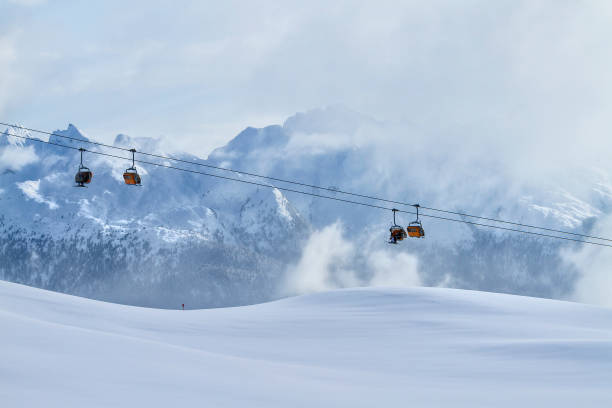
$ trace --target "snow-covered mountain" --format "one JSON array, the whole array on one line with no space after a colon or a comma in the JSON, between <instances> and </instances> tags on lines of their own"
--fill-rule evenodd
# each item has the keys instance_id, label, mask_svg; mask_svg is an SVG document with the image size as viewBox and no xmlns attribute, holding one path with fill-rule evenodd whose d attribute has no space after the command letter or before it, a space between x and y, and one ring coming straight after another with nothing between
<instances>
[{"instance_id":1,"label":"snow-covered mountain","mask_svg":"<svg viewBox=\"0 0 612 408\"><path fill-rule=\"evenodd\" d=\"M284 267L283 260L298 255L302 238L308 235L308 226L278 190L239 184L222 183L218 180L151 166L139 169L143 177L143 187L133 189L123 185L122 172L130 163L85 153L85 162L94 172L93 182L86 188L72 188L79 152L30 141L22 142L4 134L0 142L5 148L27 150L37 158L17 171L6 168L1 177L0 198L1 259L0 276L4 279L69 293L130 303L171 307L186 303L192 307L248 303L265 300L276 290L277 280ZM145 151L159 153L153 140L135 139L120 134L114 144L120 146L134 146ZM71 124L67 130L56 133L80 139L86 138ZM78 142L51 136L51 142L79 146Z\"/></svg>"},{"instance_id":2,"label":"snow-covered mountain","mask_svg":"<svg viewBox=\"0 0 612 408\"><path fill-rule=\"evenodd\" d=\"M77 151L10 137L14 129L7 129L0 137L0 278L63 292L125 303L172 308L184 303L191 307L245 304L323 288L402 282L420 283L561 298L571 295L581 269L565 254L579 250L581 245L474 228L464 225L424 219L427 238L391 248L384 243L391 214L383 211L148 165L137 165L144 179L142 188L124 186L121 174L131 162L122 160L85 153L85 161L95 174L88 189L72 188L79 160ZM474 156L452 144L447 149L433 149L436 137L405 126L386 124L338 106L293 115L283 125L246 129L224 146L212 152L206 160L187 154L174 154L182 159L382 197L584 232L596 230L597 222L609 212L612 187L604 175L594 172L578 177L589 185L569 179L544 183L513 178L500 161L488 155ZM117 135L114 145L165 155L158 140ZM260 179L174 162L179 167L266 183ZM55 132L78 139L87 139L75 126ZM79 148L82 143L51 136L51 141ZM310 264L318 264L318 275L312 275ZM115 154L113 149L85 147ZM404 224L411 220L405 215L399 219Z\"/></svg>"}]
</instances>

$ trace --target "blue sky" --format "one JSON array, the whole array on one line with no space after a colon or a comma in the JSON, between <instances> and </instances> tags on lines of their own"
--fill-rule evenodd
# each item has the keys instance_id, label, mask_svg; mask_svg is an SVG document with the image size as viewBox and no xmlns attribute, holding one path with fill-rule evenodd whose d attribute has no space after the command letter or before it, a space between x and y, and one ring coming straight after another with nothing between
<instances>
[{"instance_id":1,"label":"blue sky","mask_svg":"<svg viewBox=\"0 0 612 408\"><path fill-rule=\"evenodd\" d=\"M612 92L612 68L609 43L612 11L608 2L452 1L303 2L108 1L98 2L15 0L0 3L0 119L38 128L55 130L72 122L92 137L109 141L120 131L135 136L156 136L174 143L175 148L205 155L245 127L279 123L297 111L339 103L385 121L410 123L420 128L460 134L469 143L500 141L499 149L509 148L504 140L515 138L533 143L531 148L545 150L559 142L573 143L577 136L591 138L590 146L606 142L610 127L608 118Z\"/></svg>"}]
</instances>

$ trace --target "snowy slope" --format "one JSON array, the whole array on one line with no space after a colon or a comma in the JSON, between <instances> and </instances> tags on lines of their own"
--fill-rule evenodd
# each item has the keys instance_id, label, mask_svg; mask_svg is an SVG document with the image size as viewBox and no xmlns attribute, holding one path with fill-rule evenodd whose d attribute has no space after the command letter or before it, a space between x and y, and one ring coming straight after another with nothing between
<instances>
[{"instance_id":1,"label":"snowy slope","mask_svg":"<svg viewBox=\"0 0 612 408\"><path fill-rule=\"evenodd\" d=\"M300 407L324 406L369 407L375 406L532 407L603 407L612 405L612 310L565 302L479 292L435 288L338 290L251 306L222 309L179 311L139 308L84 299L0 281L0 351L0 398L3 407L70 407L121 406Z\"/></svg>"}]
</instances>

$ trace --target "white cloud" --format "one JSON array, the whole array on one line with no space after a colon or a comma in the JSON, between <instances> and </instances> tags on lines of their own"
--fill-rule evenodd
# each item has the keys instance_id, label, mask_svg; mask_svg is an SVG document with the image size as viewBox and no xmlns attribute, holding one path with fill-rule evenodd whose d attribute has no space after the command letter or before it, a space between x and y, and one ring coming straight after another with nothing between
<instances>
[{"instance_id":1,"label":"white cloud","mask_svg":"<svg viewBox=\"0 0 612 408\"><path fill-rule=\"evenodd\" d=\"M590 245L586 245L577 252L571 251L567 251L565 254L566 259L575 265L580 274L574 290L573 299L577 301L602 305L612 307L612 298L609 293L612 293L612 248ZM612 227L612 216L608 215L597 221L595 230L591 231L591 235L607 237ZM602 242L608 245L609 242ZM592 240L598 242L603 241Z\"/></svg>"},{"instance_id":2,"label":"white cloud","mask_svg":"<svg viewBox=\"0 0 612 408\"><path fill-rule=\"evenodd\" d=\"M313 232L306 244L299 262L288 269L288 276L283 292L291 294L301 294L328 290L338 288L362 286L418 286L420 282L417 271L417 261L414 256L400 252L398 246L391 249L375 249L373 242L365 243L357 243L352 241L344 235L342 225L337 222L318 231Z\"/></svg>"},{"instance_id":3,"label":"white cloud","mask_svg":"<svg viewBox=\"0 0 612 408\"><path fill-rule=\"evenodd\" d=\"M9 4L10 3L22 6L31 7L41 5L46 3L46 0L9 0Z\"/></svg>"},{"instance_id":4,"label":"white cloud","mask_svg":"<svg viewBox=\"0 0 612 408\"><path fill-rule=\"evenodd\" d=\"M373 277L368 283L369 286L382 286L407 287L420 285L420 280L417 273L418 265L416 257L403 252L399 252L395 248L391 250L381 250L370 252L368 256L368 264L373 272Z\"/></svg>"},{"instance_id":5,"label":"white cloud","mask_svg":"<svg viewBox=\"0 0 612 408\"><path fill-rule=\"evenodd\" d=\"M6 36L0 36L0 61L3 63L0 63L0 113L2 113L7 105L13 105L16 103L12 98L14 97L13 86L17 75L13 66L16 59L15 45L14 44L13 39Z\"/></svg>"},{"instance_id":6,"label":"white cloud","mask_svg":"<svg viewBox=\"0 0 612 408\"><path fill-rule=\"evenodd\" d=\"M353 244L343 239L342 234L342 227L338 222L319 231L315 231L310 237L304 249L300 260L297 265L291 268L286 290L291 293L307 293L327 290L340 287L353 286L358 286L359 282L354 273L350 268L350 257L354 255L355 248Z\"/></svg>"},{"instance_id":7,"label":"white cloud","mask_svg":"<svg viewBox=\"0 0 612 408\"><path fill-rule=\"evenodd\" d=\"M29 181L15 183L18 187L28 198L33 200L39 203L43 203L48 205L50 210L54 210L60 207L52 200L48 200L43 197L39 192L40 184L40 180L27 180Z\"/></svg>"},{"instance_id":8,"label":"white cloud","mask_svg":"<svg viewBox=\"0 0 612 408\"><path fill-rule=\"evenodd\" d=\"M4 147L0 147L0 172L7 170L11 170L15 171L19 170L24 166L32 163L37 160L37 156L32 146L23 147L10 145Z\"/></svg>"},{"instance_id":9,"label":"white cloud","mask_svg":"<svg viewBox=\"0 0 612 408\"><path fill-rule=\"evenodd\" d=\"M446 144L454 140L471 149L492 152L505 151L515 159L515 171L533 172L535 166L557 165L566 155L562 145L572 144L577 157L596 158L590 143L576 143L577 137L593 142L604 142L610 129L607 118L612 99L612 72L607 40L612 32L610 5L604 2L563 3L553 2L496 2L478 1L460 5L454 2L336 2L332 8L327 2L313 1L307 5L291 2L254 4L228 1L220 3L184 2L180 8L167 3L149 7L149 3L108 1L93 8L89 3L41 5L32 13L17 13L3 25L12 40L0 48L11 57L2 61L0 81L13 84L4 103L18 120L50 129L57 127L59 118L99 132L93 136L106 139L121 131L137 136L164 135L190 151L204 155L247 125L263 125L301 110L338 102L383 119L411 121ZM54 26L53 35L44 35L47 26ZM14 75L28 79L15 85Z\"/></svg>"}]
</instances>

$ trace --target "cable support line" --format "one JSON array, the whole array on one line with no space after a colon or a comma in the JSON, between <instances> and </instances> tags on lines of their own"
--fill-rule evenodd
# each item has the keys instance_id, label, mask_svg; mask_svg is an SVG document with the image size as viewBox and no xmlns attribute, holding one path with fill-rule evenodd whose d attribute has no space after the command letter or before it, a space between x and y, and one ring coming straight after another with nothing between
<instances>
[{"instance_id":1,"label":"cable support line","mask_svg":"<svg viewBox=\"0 0 612 408\"><path fill-rule=\"evenodd\" d=\"M236 173L258 178L263 179L306 187L336 193L388 203L414 207L416 205L410 203L391 200L379 197L355 193L327 187L323 187L306 183L278 178L244 171L181 159L167 156L144 152L137 152L141 155L210 168L223 171ZM435 208L421 205L422 209L438 212L479 219L487 221L552 232L580 237L612 242L612 239L550 228L515 222L499 219L474 215L466 213ZM75 141L88 143L99 146L130 152L133 150L93 141L85 140L17 125L0 122L1 125L22 129L43 134L55 136Z\"/></svg>"},{"instance_id":2,"label":"cable support line","mask_svg":"<svg viewBox=\"0 0 612 408\"><path fill-rule=\"evenodd\" d=\"M576 242L607 247L612 247L612 245L603 243L589 241L560 236L541 233L530 231L516 229L512 228L504 227L494 225L479 223L475 222L466 220L462 220L420 213L421 216L442 220L457 222L478 226L493 228L508 231L533 235L537 236L553 238ZM406 212L404 211L400 210L400 212Z\"/></svg>"},{"instance_id":3,"label":"cable support line","mask_svg":"<svg viewBox=\"0 0 612 408\"><path fill-rule=\"evenodd\" d=\"M135 162L196 174L258 186L263 187L277 189L283 191L333 200L350 204L364 206L393 212L393 208L334 197L282 187L245 180L188 169L152 162L141 160L135 160ZM464 220L456 219L428 214L424 214L420 213L421 216L445 221L449 221L490 228L514 232L575 242L612 248L612 245L608 244L577 239L541 233L510 228ZM31 140L56 146L76 150L80 150L80 148L59 144L25 136L15 135L11 135L19 138ZM130 160L129 158L101 152L85 150L91 153L123 160ZM416 214L416 212L396 209L397 212L409 214Z\"/></svg>"},{"instance_id":4,"label":"cable support line","mask_svg":"<svg viewBox=\"0 0 612 408\"><path fill-rule=\"evenodd\" d=\"M45 134L50 136L54 136L71 140L83 143L88 143L94 145L125 151L130 151L130 149L120 147L106 144L90 140L79 139L74 137L62 135L53 132L49 132L41 130L30 128L24 127L19 125L0 122L0 125L8 126L8 127L21 129L42 134ZM20 136L9 134L9 136L13 136L20 137ZM33 138L29 138L32 140L37 140L39 139ZM51 144L55 143L49 142ZM65 147L70 147L69 145Z\"/></svg>"},{"instance_id":5,"label":"cable support line","mask_svg":"<svg viewBox=\"0 0 612 408\"><path fill-rule=\"evenodd\" d=\"M354 204L387 210L391 210L391 208L334 197L327 196L283 187L279 187L268 184L261 183L220 175L190 169L186 169L159 163L135 159L133 161L138 163L151 165L159 167L177 170L197 174L223 179L269 188L274 188L280 190L308 195L321 198L326 198L332 200ZM79 151L81 149L79 148L60 144L20 135L10 135L16 137L66 148ZM133 158L128 158L112 154L84 149L84 151L94 154L130 161ZM398 210L401 212L415 214L414 212Z\"/></svg>"},{"instance_id":6,"label":"cable support line","mask_svg":"<svg viewBox=\"0 0 612 408\"><path fill-rule=\"evenodd\" d=\"M465 213L452 211L433 208L428 207L420 205L420 208L429 210L439 212L480 219L490 221L523 227L543 230L553 232L594 239L612 242L612 239L589 235L560 230L520 223L502 220L480 216L472 215Z\"/></svg>"}]
</instances>

